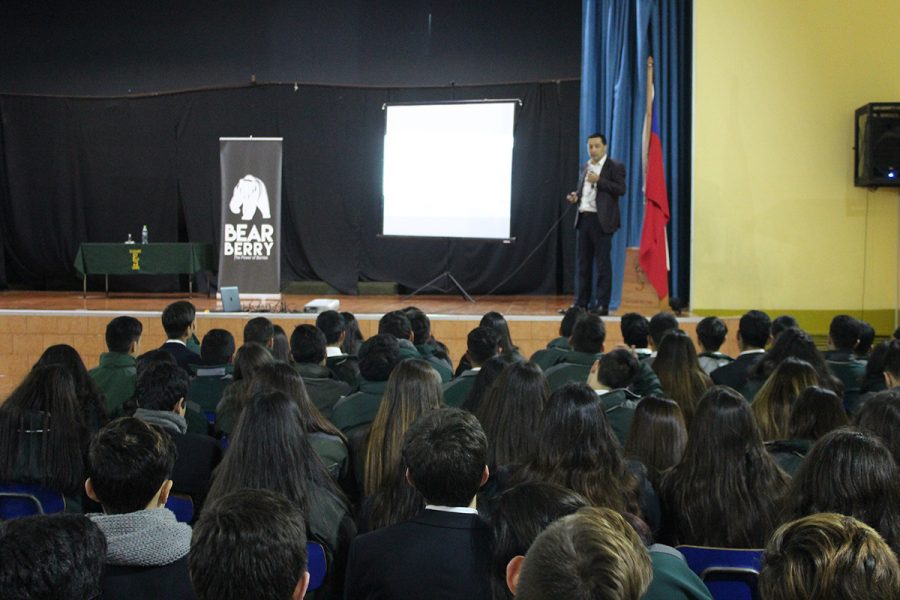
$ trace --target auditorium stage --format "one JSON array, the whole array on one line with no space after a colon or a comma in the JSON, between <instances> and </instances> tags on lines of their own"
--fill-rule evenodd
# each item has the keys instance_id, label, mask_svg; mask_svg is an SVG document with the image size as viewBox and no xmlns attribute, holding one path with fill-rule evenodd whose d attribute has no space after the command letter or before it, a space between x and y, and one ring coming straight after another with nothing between
<instances>
[{"instance_id":1,"label":"auditorium stage","mask_svg":"<svg viewBox=\"0 0 900 600\"><path fill-rule=\"evenodd\" d=\"M28 371L46 347L61 343L72 345L80 352L88 368L96 366L100 353L105 351L104 331L109 319L122 314L129 314L141 320L145 328L141 346L143 351L158 347L165 339L159 316L168 303L189 298L184 294L144 294L89 292L85 298L78 292L8 291L0 293L0 398L5 397ZM454 295L422 295L411 298L386 295L352 296L334 295L340 302L340 309L356 314L363 334L367 337L376 333L378 320L384 313L411 305L417 306L429 315L435 336L449 346L454 362L464 353L466 335L479 321L484 312L495 311L503 313L509 322L513 341L527 357L558 335L559 310L571 304L571 296L494 296L478 298L476 304ZM230 330L240 344L244 322L254 316L266 316L290 333L296 325L314 321L315 315L303 314L303 306L315 296L284 295L282 302L243 300L241 313L222 313L217 299L195 294L190 300L198 309L198 332L200 336L213 327ZM610 317L603 318L607 326L607 349L622 342L618 315L633 311L650 316L660 309L638 302L624 305ZM693 336L698 317L687 316L679 318L683 328ZM731 332L737 331L737 317L725 318ZM732 334L722 351L736 353Z\"/></svg>"}]
</instances>

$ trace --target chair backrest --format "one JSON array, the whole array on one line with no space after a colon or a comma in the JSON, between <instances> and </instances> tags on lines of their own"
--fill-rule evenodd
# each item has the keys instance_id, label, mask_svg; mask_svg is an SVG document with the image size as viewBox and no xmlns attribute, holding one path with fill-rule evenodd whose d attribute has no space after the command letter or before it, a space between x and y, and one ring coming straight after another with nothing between
<instances>
[{"instance_id":1,"label":"chair backrest","mask_svg":"<svg viewBox=\"0 0 900 600\"><path fill-rule=\"evenodd\" d=\"M193 520L194 510L193 500L189 495L170 493L165 506L167 508L175 514L177 522L189 523Z\"/></svg>"},{"instance_id":2,"label":"chair backrest","mask_svg":"<svg viewBox=\"0 0 900 600\"><path fill-rule=\"evenodd\" d=\"M0 520L8 520L20 517L55 513L65 511L65 500L62 494L36 485L20 484L5 484L0 486Z\"/></svg>"},{"instance_id":3,"label":"chair backrest","mask_svg":"<svg viewBox=\"0 0 900 600\"><path fill-rule=\"evenodd\" d=\"M547 369L544 373L549 385L551 391L555 391L570 382L586 383L588 375L590 371L590 366L571 363L559 363Z\"/></svg>"},{"instance_id":4,"label":"chair backrest","mask_svg":"<svg viewBox=\"0 0 900 600\"><path fill-rule=\"evenodd\" d=\"M310 575L310 580L308 590L317 590L324 582L327 569L327 563L325 549L319 542L307 542L308 560L308 565L307 569Z\"/></svg>"},{"instance_id":5,"label":"chair backrest","mask_svg":"<svg viewBox=\"0 0 900 600\"><path fill-rule=\"evenodd\" d=\"M738 549L692 546L678 546L677 549L684 555L688 565L702 580L716 600L758 600L758 578L762 554L762 549Z\"/></svg>"}]
</instances>

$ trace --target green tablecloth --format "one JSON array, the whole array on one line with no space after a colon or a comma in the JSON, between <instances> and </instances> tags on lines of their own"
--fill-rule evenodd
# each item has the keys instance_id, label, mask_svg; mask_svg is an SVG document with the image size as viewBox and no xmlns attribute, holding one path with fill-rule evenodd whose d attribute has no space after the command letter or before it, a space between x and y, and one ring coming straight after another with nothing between
<instances>
[{"instance_id":1,"label":"green tablecloth","mask_svg":"<svg viewBox=\"0 0 900 600\"><path fill-rule=\"evenodd\" d=\"M106 243L82 243L75 258L75 269L83 276L90 274L113 274L117 275L138 274L191 274L201 271L212 271L214 263L212 245L202 243L164 243L140 244Z\"/></svg>"}]
</instances>

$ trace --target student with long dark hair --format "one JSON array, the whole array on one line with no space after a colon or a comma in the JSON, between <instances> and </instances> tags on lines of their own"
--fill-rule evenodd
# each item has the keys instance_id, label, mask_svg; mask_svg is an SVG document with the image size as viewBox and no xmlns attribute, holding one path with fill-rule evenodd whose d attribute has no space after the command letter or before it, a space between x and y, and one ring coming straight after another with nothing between
<instances>
[{"instance_id":1,"label":"student with long dark hair","mask_svg":"<svg viewBox=\"0 0 900 600\"><path fill-rule=\"evenodd\" d=\"M495 380L506 367L516 362L513 358L502 354L493 357L484 362L477 374L474 383L461 407L474 414L478 409L487 396L489 390Z\"/></svg>"},{"instance_id":2,"label":"student with long dark hair","mask_svg":"<svg viewBox=\"0 0 900 600\"><path fill-rule=\"evenodd\" d=\"M340 313L344 320L344 327L345 335L343 343L341 345L341 349L344 354L354 356L358 355L360 347L365 340L364 336L361 332L358 322L354 314L349 312Z\"/></svg>"},{"instance_id":3,"label":"student with long dark hair","mask_svg":"<svg viewBox=\"0 0 900 600\"><path fill-rule=\"evenodd\" d=\"M789 479L766 451L749 405L741 395L729 387L717 386L710 389L701 400L694 418L690 425L688 440L682 461L664 476L661 483L664 519L662 543L745 548L761 548L777 525L781 498Z\"/></svg>"},{"instance_id":4,"label":"student with long dark hair","mask_svg":"<svg viewBox=\"0 0 900 600\"><path fill-rule=\"evenodd\" d=\"M255 372L248 389L249 397L261 392L279 391L286 394L297 404L302 428L309 436L309 441L333 479L341 485L347 485L351 477L349 455L346 438L340 431L323 416L310 399L301 376L291 365L283 362L274 362L260 366Z\"/></svg>"},{"instance_id":5,"label":"student with long dark hair","mask_svg":"<svg viewBox=\"0 0 900 600\"><path fill-rule=\"evenodd\" d=\"M215 428L217 432L226 435L230 435L234 429L248 399L248 390L254 373L263 365L273 363L274 359L268 349L256 343L251 342L243 345L236 351L233 362L234 366L233 381L225 388L221 400L216 408L216 419Z\"/></svg>"},{"instance_id":6,"label":"student with long dark hair","mask_svg":"<svg viewBox=\"0 0 900 600\"><path fill-rule=\"evenodd\" d=\"M802 391L820 382L818 376L812 365L803 360L787 356L775 369L762 386L752 402L752 410L764 441L783 439L788 437L788 428L792 406Z\"/></svg>"},{"instance_id":7,"label":"student with long dark hair","mask_svg":"<svg viewBox=\"0 0 900 600\"><path fill-rule=\"evenodd\" d=\"M499 343L502 355L511 357L518 361L524 360L517 347L512 340L508 323L502 314L498 312L492 311L485 314L479 322L479 327L488 327L496 331L500 337ZM458 376L465 371L472 368L471 362L465 354L460 360L454 376Z\"/></svg>"},{"instance_id":8,"label":"student with long dark hair","mask_svg":"<svg viewBox=\"0 0 900 600\"><path fill-rule=\"evenodd\" d=\"M505 368L491 386L485 400L475 413L481 424L488 439L488 464L492 472L498 467L525 463L537 452L539 431L541 426L541 416L550 394L548 385L540 368L533 363L512 363Z\"/></svg>"},{"instance_id":9,"label":"student with long dark hair","mask_svg":"<svg viewBox=\"0 0 900 600\"><path fill-rule=\"evenodd\" d=\"M55 364L65 367L73 378L77 399L85 418L85 423L92 432L96 431L106 423L107 417L105 406L105 397L102 391L90 376L77 350L68 344L58 344L48 347L37 361L36 366Z\"/></svg>"},{"instance_id":10,"label":"student with long dark hair","mask_svg":"<svg viewBox=\"0 0 900 600\"><path fill-rule=\"evenodd\" d=\"M787 439L777 440L766 443L767 449L786 473L794 475L814 442L829 432L849 424L840 399L832 390L813 385L808 387L799 394L791 409L787 435Z\"/></svg>"},{"instance_id":11,"label":"student with long dark hair","mask_svg":"<svg viewBox=\"0 0 900 600\"><path fill-rule=\"evenodd\" d=\"M854 423L857 427L871 432L878 436L891 452L896 462L900 466L900 390L893 389L881 392L873 396L865 402L855 416Z\"/></svg>"},{"instance_id":12,"label":"student with long dark hair","mask_svg":"<svg viewBox=\"0 0 900 600\"><path fill-rule=\"evenodd\" d=\"M420 416L442 406L441 376L425 360L411 359L400 362L390 375L383 398L371 427L366 448L363 486L366 497L359 521L361 531L375 530L408 520L420 512L425 506L421 493L407 483L401 454L404 435L414 421Z\"/></svg>"},{"instance_id":13,"label":"student with long dark hair","mask_svg":"<svg viewBox=\"0 0 900 600\"><path fill-rule=\"evenodd\" d=\"M526 481L540 480L558 484L580 493L594 506L607 507L643 516L653 526L658 525L658 502L645 477L645 468L638 463L628 463L623 457L623 451L607 421L602 401L587 384L570 383L551 394L543 415L537 451L511 484Z\"/></svg>"},{"instance_id":14,"label":"student with long dark hair","mask_svg":"<svg viewBox=\"0 0 900 600\"><path fill-rule=\"evenodd\" d=\"M633 418L624 449L627 458L639 461L647 468L649 480L658 489L661 474L681 461L688 438L687 431L681 408L674 400L650 396L641 400L635 409Z\"/></svg>"},{"instance_id":15,"label":"student with long dark hair","mask_svg":"<svg viewBox=\"0 0 900 600\"><path fill-rule=\"evenodd\" d=\"M261 489L280 492L307 514L310 538L322 542L330 555L328 564L336 567L329 570L329 579L319 593L324 597L339 597L349 543L356 532L343 494L330 477L309 442L309 434L303 430L300 411L295 401L282 392L262 392L251 397L246 408L238 422L227 453L214 474L208 497L210 503L240 488Z\"/></svg>"},{"instance_id":16,"label":"student with long dark hair","mask_svg":"<svg viewBox=\"0 0 900 600\"><path fill-rule=\"evenodd\" d=\"M889 451L882 442L872 435L855 429L843 428L827 434L814 445L792 481L786 497L785 520L791 520L815 513L834 512L855 517L878 531L895 552L900 552L900 472Z\"/></svg>"},{"instance_id":17,"label":"student with long dark hair","mask_svg":"<svg viewBox=\"0 0 900 600\"><path fill-rule=\"evenodd\" d=\"M787 358L791 357L805 361L811 365L818 375L818 385L832 389L843 398L843 385L831 372L821 352L816 348L814 340L808 333L796 327L791 327L786 329L778 336L770 349L750 372L750 377L746 384L739 390L748 401L752 401L760 389L779 364Z\"/></svg>"},{"instance_id":18,"label":"student with long dark hair","mask_svg":"<svg viewBox=\"0 0 900 600\"><path fill-rule=\"evenodd\" d=\"M700 366L693 342L685 332L678 330L672 330L663 336L659 344L657 354L651 366L659 378L664 394L679 404L686 422L690 423L700 398L712 385L712 380Z\"/></svg>"},{"instance_id":19,"label":"student with long dark hair","mask_svg":"<svg viewBox=\"0 0 900 600\"><path fill-rule=\"evenodd\" d=\"M42 366L35 366L0 407L0 482L34 484L59 492L66 497L67 510L80 511L85 473L85 456L89 439L89 432L77 398L73 378L63 365L53 364Z\"/></svg>"}]
</instances>

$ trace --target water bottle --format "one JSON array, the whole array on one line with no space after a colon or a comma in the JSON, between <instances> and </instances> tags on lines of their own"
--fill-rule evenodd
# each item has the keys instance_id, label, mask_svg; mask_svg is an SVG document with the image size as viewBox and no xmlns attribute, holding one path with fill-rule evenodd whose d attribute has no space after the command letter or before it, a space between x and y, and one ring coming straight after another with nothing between
<instances>
[{"instance_id":1,"label":"water bottle","mask_svg":"<svg viewBox=\"0 0 900 600\"><path fill-rule=\"evenodd\" d=\"M145 224L142 229L142 244L149 244L148 228Z\"/></svg>"}]
</instances>

